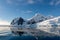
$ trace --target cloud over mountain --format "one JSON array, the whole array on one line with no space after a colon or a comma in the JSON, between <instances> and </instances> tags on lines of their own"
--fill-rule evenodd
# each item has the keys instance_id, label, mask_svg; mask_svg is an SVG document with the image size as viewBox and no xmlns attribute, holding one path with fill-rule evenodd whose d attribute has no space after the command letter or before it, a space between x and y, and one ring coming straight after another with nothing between
<instances>
[{"instance_id":1,"label":"cloud over mountain","mask_svg":"<svg viewBox=\"0 0 60 40\"><path fill-rule=\"evenodd\" d=\"M44 4L53 5L59 5L60 4L60 0L6 0L8 4L12 4L19 5L23 5L34 4L38 4L36 3L40 4Z\"/></svg>"}]
</instances>

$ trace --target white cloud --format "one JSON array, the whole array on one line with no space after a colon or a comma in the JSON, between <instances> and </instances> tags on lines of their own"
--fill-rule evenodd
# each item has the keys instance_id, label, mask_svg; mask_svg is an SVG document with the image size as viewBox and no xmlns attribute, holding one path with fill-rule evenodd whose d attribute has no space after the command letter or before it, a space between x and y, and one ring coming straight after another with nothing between
<instances>
[{"instance_id":1,"label":"white cloud","mask_svg":"<svg viewBox=\"0 0 60 40\"><path fill-rule=\"evenodd\" d=\"M24 11L20 12L25 14L28 13L29 14L34 12L30 10L26 11Z\"/></svg>"},{"instance_id":2,"label":"white cloud","mask_svg":"<svg viewBox=\"0 0 60 40\"><path fill-rule=\"evenodd\" d=\"M0 20L0 25L10 25L10 22L4 20Z\"/></svg>"},{"instance_id":3,"label":"white cloud","mask_svg":"<svg viewBox=\"0 0 60 40\"><path fill-rule=\"evenodd\" d=\"M25 1L23 0L7 0L5 1L9 4L20 5L26 4L25 3Z\"/></svg>"},{"instance_id":4,"label":"white cloud","mask_svg":"<svg viewBox=\"0 0 60 40\"><path fill-rule=\"evenodd\" d=\"M44 0L28 0L28 4L40 3L43 3Z\"/></svg>"},{"instance_id":5,"label":"white cloud","mask_svg":"<svg viewBox=\"0 0 60 40\"><path fill-rule=\"evenodd\" d=\"M32 13L34 11L29 10L27 11L25 12L27 13Z\"/></svg>"},{"instance_id":6,"label":"white cloud","mask_svg":"<svg viewBox=\"0 0 60 40\"><path fill-rule=\"evenodd\" d=\"M44 0L37 0L41 3L43 3Z\"/></svg>"},{"instance_id":7,"label":"white cloud","mask_svg":"<svg viewBox=\"0 0 60 40\"><path fill-rule=\"evenodd\" d=\"M7 0L8 5L9 4L20 5L25 5L38 3L42 4L46 4L46 0L45 2L45 0ZM60 4L60 0L49 0L51 1L47 3L47 4L52 5L59 5Z\"/></svg>"},{"instance_id":8,"label":"white cloud","mask_svg":"<svg viewBox=\"0 0 60 40\"><path fill-rule=\"evenodd\" d=\"M29 10L27 11L25 11L23 12L29 14L34 12L30 10Z\"/></svg>"},{"instance_id":9,"label":"white cloud","mask_svg":"<svg viewBox=\"0 0 60 40\"><path fill-rule=\"evenodd\" d=\"M41 4L42 0L7 0L7 3L10 4L21 5L25 5L32 4L40 2Z\"/></svg>"},{"instance_id":10,"label":"white cloud","mask_svg":"<svg viewBox=\"0 0 60 40\"><path fill-rule=\"evenodd\" d=\"M54 5L54 1L52 1L51 0L50 5Z\"/></svg>"},{"instance_id":11,"label":"white cloud","mask_svg":"<svg viewBox=\"0 0 60 40\"><path fill-rule=\"evenodd\" d=\"M33 4L35 2L32 0L28 0L29 5L30 4Z\"/></svg>"},{"instance_id":12,"label":"white cloud","mask_svg":"<svg viewBox=\"0 0 60 40\"><path fill-rule=\"evenodd\" d=\"M60 4L60 0L58 1L57 1L55 5L59 5Z\"/></svg>"},{"instance_id":13,"label":"white cloud","mask_svg":"<svg viewBox=\"0 0 60 40\"><path fill-rule=\"evenodd\" d=\"M55 6L60 4L60 0L52 0L50 3L50 5L55 5Z\"/></svg>"},{"instance_id":14,"label":"white cloud","mask_svg":"<svg viewBox=\"0 0 60 40\"><path fill-rule=\"evenodd\" d=\"M12 4L12 0L6 0L8 4Z\"/></svg>"}]
</instances>

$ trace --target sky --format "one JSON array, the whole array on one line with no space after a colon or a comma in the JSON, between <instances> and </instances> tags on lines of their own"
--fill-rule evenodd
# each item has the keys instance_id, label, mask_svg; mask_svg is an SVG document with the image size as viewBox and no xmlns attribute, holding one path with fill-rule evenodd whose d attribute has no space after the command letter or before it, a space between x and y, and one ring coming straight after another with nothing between
<instances>
[{"instance_id":1,"label":"sky","mask_svg":"<svg viewBox=\"0 0 60 40\"><path fill-rule=\"evenodd\" d=\"M13 19L19 17L21 17L27 19L32 17L33 16L38 13L46 16L50 15L55 16L60 16L60 0L0 0L0 24L10 24Z\"/></svg>"}]
</instances>

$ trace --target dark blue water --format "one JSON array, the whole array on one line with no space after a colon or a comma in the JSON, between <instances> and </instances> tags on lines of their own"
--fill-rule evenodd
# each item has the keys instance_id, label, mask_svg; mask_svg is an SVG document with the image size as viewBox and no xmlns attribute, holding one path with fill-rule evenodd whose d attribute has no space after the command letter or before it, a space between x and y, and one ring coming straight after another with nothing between
<instances>
[{"instance_id":1,"label":"dark blue water","mask_svg":"<svg viewBox=\"0 0 60 40\"><path fill-rule=\"evenodd\" d=\"M0 36L0 40L60 40L60 37L56 36L57 37L42 37L44 36L40 37L36 37L39 39L35 39L37 38L33 36Z\"/></svg>"},{"instance_id":2,"label":"dark blue water","mask_svg":"<svg viewBox=\"0 0 60 40\"><path fill-rule=\"evenodd\" d=\"M18 37L20 36L14 36L16 37L12 37L12 38L8 40L36 40L36 38L32 36L22 36Z\"/></svg>"},{"instance_id":3,"label":"dark blue water","mask_svg":"<svg viewBox=\"0 0 60 40\"><path fill-rule=\"evenodd\" d=\"M60 40L60 37L43 37L45 38L41 37L38 37L38 39L34 38L36 37L30 36L24 36L20 37L14 37L9 40Z\"/></svg>"}]
</instances>

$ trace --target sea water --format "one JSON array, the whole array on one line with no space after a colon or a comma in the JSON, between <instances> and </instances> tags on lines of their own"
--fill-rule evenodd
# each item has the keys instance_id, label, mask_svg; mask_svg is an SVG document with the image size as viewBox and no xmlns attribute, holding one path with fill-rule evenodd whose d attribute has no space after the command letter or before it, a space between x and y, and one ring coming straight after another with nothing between
<instances>
[{"instance_id":1,"label":"sea water","mask_svg":"<svg viewBox=\"0 0 60 40\"><path fill-rule=\"evenodd\" d=\"M6 27L8 28L5 28L1 27L0 30L0 40L60 40L60 37L46 37L40 36L42 37L37 36L39 37L32 36L26 35L28 36L13 36L11 32L10 28Z\"/></svg>"},{"instance_id":2,"label":"sea water","mask_svg":"<svg viewBox=\"0 0 60 40\"><path fill-rule=\"evenodd\" d=\"M32 36L14 36L9 27L0 27L0 40L36 40L36 38Z\"/></svg>"}]
</instances>

